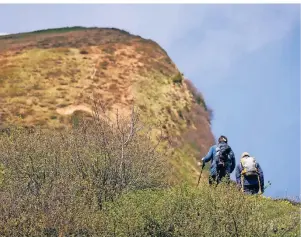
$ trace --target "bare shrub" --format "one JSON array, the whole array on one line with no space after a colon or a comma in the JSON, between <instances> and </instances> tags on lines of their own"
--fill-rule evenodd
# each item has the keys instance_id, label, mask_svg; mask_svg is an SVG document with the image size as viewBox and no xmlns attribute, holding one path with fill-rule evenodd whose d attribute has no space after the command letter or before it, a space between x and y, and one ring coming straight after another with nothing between
<instances>
[{"instance_id":1,"label":"bare shrub","mask_svg":"<svg viewBox=\"0 0 301 237\"><path fill-rule=\"evenodd\" d=\"M163 157L156 151L157 145L151 142L151 130L140 123L138 113L133 109L129 119L121 117L117 112L115 120L111 120L105 113L101 113L95 104L94 113L91 120L80 120L72 130L56 131L45 131L37 128L33 131L19 128L11 128L10 133L0 135L0 161L3 174L0 185L0 236L44 236L46 232L54 232L61 236L85 230L91 231L96 228L97 216L103 207L103 203L107 201L111 202L124 193L134 190L163 187L167 185L165 178L168 173Z\"/></svg>"}]
</instances>

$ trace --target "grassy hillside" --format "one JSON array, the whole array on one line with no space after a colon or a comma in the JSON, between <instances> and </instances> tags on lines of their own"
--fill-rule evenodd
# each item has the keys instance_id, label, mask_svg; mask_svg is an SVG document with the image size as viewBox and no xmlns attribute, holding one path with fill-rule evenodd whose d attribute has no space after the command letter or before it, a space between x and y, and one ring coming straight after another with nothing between
<instances>
[{"instance_id":1,"label":"grassy hillside","mask_svg":"<svg viewBox=\"0 0 301 237\"><path fill-rule=\"evenodd\" d=\"M14 128L0 136L0 217L0 236L65 236L108 236L117 237L138 236L175 236L247 236L300 236L300 205L280 200L275 201L261 196L250 196L242 194L233 184L227 185L223 183L215 187L208 187L207 182L201 183L198 189L195 184L185 183L174 185L170 180L171 168L162 152L151 144L149 129L145 127L141 129L141 124L136 114L127 120L116 119L113 123L109 118L94 116L92 121L79 122L73 129L59 132L50 130L30 130Z\"/></svg>"},{"instance_id":2,"label":"grassy hillside","mask_svg":"<svg viewBox=\"0 0 301 237\"><path fill-rule=\"evenodd\" d=\"M167 155L170 161L175 167L174 180L186 179L194 183L198 172L195 163L195 157L206 154L208 148L214 141L210 128L210 113L201 94L197 94L192 84L183 78L182 74L166 53L158 44L151 40L147 40L118 29L73 27L69 28L43 30L29 33L10 35L0 37L0 115L0 126L5 127L16 124L28 127L40 126L44 128L59 129L70 128L73 122L78 116L91 117L93 101L99 101L106 109L111 117L115 116L117 110L124 115L129 115L131 106L135 105L140 111L142 121L157 128L157 136L161 131L163 136L173 147Z\"/></svg>"},{"instance_id":3,"label":"grassy hillside","mask_svg":"<svg viewBox=\"0 0 301 237\"><path fill-rule=\"evenodd\" d=\"M0 166L0 236L7 236L194 236L300 236L299 204L293 205L287 201L279 200L275 201L261 196L248 196L239 192L233 184L209 188L205 172L200 187L196 188L197 176L196 157L203 156L214 142L210 126L212 111L208 108L202 95L182 74L163 49L156 43L117 29L72 27L70 28L50 29L12 35L0 36Z\"/></svg>"}]
</instances>

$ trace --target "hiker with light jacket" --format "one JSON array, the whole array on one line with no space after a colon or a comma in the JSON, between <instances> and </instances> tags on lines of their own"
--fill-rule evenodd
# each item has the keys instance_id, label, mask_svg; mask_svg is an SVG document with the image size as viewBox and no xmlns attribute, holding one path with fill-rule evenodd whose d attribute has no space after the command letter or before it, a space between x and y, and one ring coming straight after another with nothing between
<instances>
[{"instance_id":1,"label":"hiker with light jacket","mask_svg":"<svg viewBox=\"0 0 301 237\"><path fill-rule=\"evenodd\" d=\"M224 136L220 136L218 140L218 144L212 146L209 151L207 155L203 158L200 160L203 162L197 162L200 167L203 163L203 167L204 166L206 162L211 161L210 173L209 178L209 184L217 183L217 184L225 177L230 180L230 175L233 171L235 168L235 157L234 153L231 148L228 144L228 139Z\"/></svg>"},{"instance_id":2,"label":"hiker with light jacket","mask_svg":"<svg viewBox=\"0 0 301 237\"><path fill-rule=\"evenodd\" d=\"M240 163L237 165L236 170L236 182L239 188L244 192L248 194L260 194L264 192L264 177L263 172L259 164L255 159L254 157L250 156L250 154L246 152L244 152L243 154L242 152Z\"/></svg>"}]
</instances>

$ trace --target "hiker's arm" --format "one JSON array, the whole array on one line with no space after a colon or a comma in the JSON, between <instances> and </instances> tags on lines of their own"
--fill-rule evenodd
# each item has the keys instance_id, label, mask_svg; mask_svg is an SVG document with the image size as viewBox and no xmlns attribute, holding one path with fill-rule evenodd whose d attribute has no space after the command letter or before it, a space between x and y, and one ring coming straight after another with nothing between
<instances>
[{"instance_id":1,"label":"hiker's arm","mask_svg":"<svg viewBox=\"0 0 301 237\"><path fill-rule=\"evenodd\" d=\"M261 183L261 187L262 193L264 190L263 191L264 186L264 175L262 170L259 164L260 163L257 163L257 167L259 175L260 183Z\"/></svg>"},{"instance_id":2,"label":"hiker's arm","mask_svg":"<svg viewBox=\"0 0 301 237\"><path fill-rule=\"evenodd\" d=\"M214 150L213 146L212 146L209 151L207 155L202 159L204 163L205 163L212 159L213 153L213 148Z\"/></svg>"}]
</instances>

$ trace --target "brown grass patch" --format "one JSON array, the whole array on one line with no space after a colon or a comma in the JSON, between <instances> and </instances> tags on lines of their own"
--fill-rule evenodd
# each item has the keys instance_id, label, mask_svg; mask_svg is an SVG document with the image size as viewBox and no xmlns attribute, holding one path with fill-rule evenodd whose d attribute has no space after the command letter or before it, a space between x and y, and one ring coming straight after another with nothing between
<instances>
[{"instance_id":1,"label":"brown grass patch","mask_svg":"<svg viewBox=\"0 0 301 237\"><path fill-rule=\"evenodd\" d=\"M109 64L107 61L102 61L104 62L101 62L100 66L102 69L106 70Z\"/></svg>"}]
</instances>

